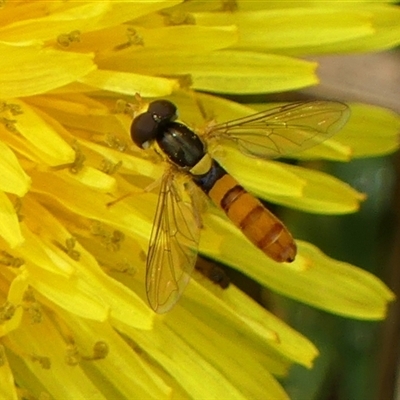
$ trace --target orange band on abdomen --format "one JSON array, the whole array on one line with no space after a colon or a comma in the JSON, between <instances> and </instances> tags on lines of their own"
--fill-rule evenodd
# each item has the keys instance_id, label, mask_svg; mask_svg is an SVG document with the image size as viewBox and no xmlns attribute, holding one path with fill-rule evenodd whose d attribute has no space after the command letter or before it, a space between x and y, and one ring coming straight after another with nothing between
<instances>
[{"instance_id":1,"label":"orange band on abdomen","mask_svg":"<svg viewBox=\"0 0 400 400\"><path fill-rule=\"evenodd\" d=\"M276 261L281 262L292 262L296 254L296 246L291 235L282 222L263 206L261 202L241 187L237 181L230 174L226 174L216 181L209 193L210 198L223 210L235 225L239 227L248 239L270 257Z\"/></svg>"}]
</instances>

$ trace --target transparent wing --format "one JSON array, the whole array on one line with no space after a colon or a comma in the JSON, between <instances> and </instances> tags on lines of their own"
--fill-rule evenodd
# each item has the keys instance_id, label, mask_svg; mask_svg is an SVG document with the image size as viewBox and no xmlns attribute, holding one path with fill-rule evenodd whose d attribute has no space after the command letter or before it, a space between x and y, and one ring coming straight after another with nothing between
<instances>
[{"instance_id":1,"label":"transparent wing","mask_svg":"<svg viewBox=\"0 0 400 400\"><path fill-rule=\"evenodd\" d=\"M312 147L329 138L341 129L348 120L350 113L348 106L342 103L325 101L304 102L294 103L275 108L238 119L212 126L206 134L210 138L216 138L238 146L241 151L247 155L263 158L273 158L292 154Z\"/></svg>"},{"instance_id":2,"label":"transparent wing","mask_svg":"<svg viewBox=\"0 0 400 400\"><path fill-rule=\"evenodd\" d=\"M174 184L172 171L168 171L164 176L161 187L148 250L147 261L146 284L147 295L150 306L158 313L163 313L169 311L177 301L188 283L196 261L200 230L191 204L184 202L179 193L178 187Z\"/></svg>"}]
</instances>

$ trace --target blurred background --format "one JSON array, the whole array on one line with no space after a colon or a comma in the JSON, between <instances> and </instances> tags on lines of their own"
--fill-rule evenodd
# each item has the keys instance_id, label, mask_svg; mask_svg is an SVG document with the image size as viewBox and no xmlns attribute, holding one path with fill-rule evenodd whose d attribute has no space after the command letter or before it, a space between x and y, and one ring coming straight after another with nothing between
<instances>
[{"instance_id":1,"label":"blurred background","mask_svg":"<svg viewBox=\"0 0 400 400\"><path fill-rule=\"evenodd\" d=\"M288 315L287 320L316 343L321 353L311 374L303 368L295 367L285 384L293 399L366 400L379 400L400 399L398 376L400 349L400 334L399 303L395 302L390 306L387 320L382 322L357 321L333 316L273 295L279 307L283 306ZM357 214L329 217L290 212L294 232L297 224L302 225L301 237L311 241L332 257L350 262L373 273L382 279L399 297L400 284L400 158L398 153L382 157L360 159L347 163L325 163L324 170L347 182L356 189L367 194L367 199ZM320 63L319 74L322 83L317 87L304 90L301 95L340 100L346 102L362 102L381 106L400 113L400 50L375 54L321 57L314 59ZM309 228L304 233L304 226Z\"/></svg>"},{"instance_id":2,"label":"blurred background","mask_svg":"<svg viewBox=\"0 0 400 400\"><path fill-rule=\"evenodd\" d=\"M387 320L380 322L359 321L336 316L320 311L272 293L231 269L225 268L231 281L312 340L321 351L312 371L295 365L288 378L282 381L292 400L400 400L399 362L400 358L400 303L396 301L390 305ZM382 157L359 159L347 163L323 162L321 169L341 179L368 196L358 213L340 216L312 215L287 209L281 210L272 209L282 216L287 226L297 238L310 241L331 257L351 263L371 272L384 281L399 298L400 288L400 155L397 153ZM314 58L320 65L318 72L321 82L317 87L306 90L266 96L234 97L237 102L294 101L318 98L348 102L361 102L384 107L400 113L400 50L381 53L343 56L330 56Z\"/></svg>"},{"instance_id":3,"label":"blurred background","mask_svg":"<svg viewBox=\"0 0 400 400\"><path fill-rule=\"evenodd\" d=\"M304 385L306 372L300 368L295 368L287 383L289 392L293 389L293 399L366 400L379 400L400 399L398 375L400 355L400 305L397 300L390 306L387 320L382 322L357 321L333 316L298 305L290 305L291 319L298 329L303 330L320 347L321 355L312 374L315 381ZM400 282L400 155L397 153L389 156L355 160L349 163L327 163L324 168L368 196L358 213L345 216L327 217L300 214L304 226L309 226L309 238L331 257L348 261L369 271L381 278L399 298ZM348 102L362 102L384 107L400 113L400 50L381 53L333 57L324 57L316 59L320 64L319 75L322 83L317 87L304 91L304 95L336 99ZM307 391L308 386L313 392Z\"/></svg>"}]
</instances>

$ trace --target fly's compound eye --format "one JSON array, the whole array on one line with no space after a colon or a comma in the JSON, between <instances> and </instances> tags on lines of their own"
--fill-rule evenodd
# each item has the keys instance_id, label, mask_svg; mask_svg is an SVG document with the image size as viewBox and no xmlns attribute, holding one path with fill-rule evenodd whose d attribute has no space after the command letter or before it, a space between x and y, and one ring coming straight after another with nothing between
<instances>
[{"instance_id":1,"label":"fly's compound eye","mask_svg":"<svg viewBox=\"0 0 400 400\"><path fill-rule=\"evenodd\" d=\"M141 114L134 118L132 122L130 130L131 134L131 138L136 145L141 148L147 148L152 140L156 138L158 132L159 124L153 117L152 113L146 112Z\"/></svg>"},{"instance_id":2,"label":"fly's compound eye","mask_svg":"<svg viewBox=\"0 0 400 400\"><path fill-rule=\"evenodd\" d=\"M158 123L174 121L177 117L177 107L171 102L167 100L157 100L149 104L148 111Z\"/></svg>"}]
</instances>

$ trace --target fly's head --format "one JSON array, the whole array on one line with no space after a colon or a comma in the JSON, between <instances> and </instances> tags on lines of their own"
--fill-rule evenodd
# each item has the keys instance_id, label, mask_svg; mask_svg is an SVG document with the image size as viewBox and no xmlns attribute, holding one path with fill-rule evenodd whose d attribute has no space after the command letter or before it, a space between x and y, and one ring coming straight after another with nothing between
<instances>
[{"instance_id":1,"label":"fly's head","mask_svg":"<svg viewBox=\"0 0 400 400\"><path fill-rule=\"evenodd\" d=\"M175 105L169 101L165 100L157 100L150 103L147 111L134 118L131 125L131 137L134 143L139 147L144 149L148 148L158 135L162 133L166 126L177 119L177 109Z\"/></svg>"}]
</instances>

